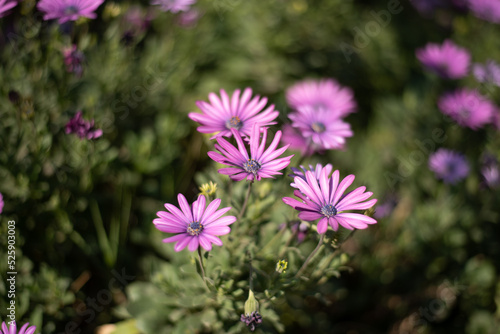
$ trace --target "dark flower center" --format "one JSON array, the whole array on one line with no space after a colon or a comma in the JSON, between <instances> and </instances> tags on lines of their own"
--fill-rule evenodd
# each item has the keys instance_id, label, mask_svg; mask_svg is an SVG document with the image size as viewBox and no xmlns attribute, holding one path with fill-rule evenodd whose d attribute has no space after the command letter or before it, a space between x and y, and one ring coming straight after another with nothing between
<instances>
[{"instance_id":1,"label":"dark flower center","mask_svg":"<svg viewBox=\"0 0 500 334\"><path fill-rule=\"evenodd\" d=\"M72 5L71 5L67 7L66 6L64 13L65 11L65 14L69 15L78 13L78 8L76 6Z\"/></svg>"},{"instance_id":2,"label":"dark flower center","mask_svg":"<svg viewBox=\"0 0 500 334\"><path fill-rule=\"evenodd\" d=\"M259 169L260 171L261 166L258 162L253 159L249 159L248 161L243 164L243 167L246 172L256 174Z\"/></svg>"},{"instance_id":3,"label":"dark flower center","mask_svg":"<svg viewBox=\"0 0 500 334\"><path fill-rule=\"evenodd\" d=\"M192 222L188 225L187 232L188 234L192 236L196 236L200 234L201 233L203 229L203 225L199 222L195 221L196 222Z\"/></svg>"},{"instance_id":4,"label":"dark flower center","mask_svg":"<svg viewBox=\"0 0 500 334\"><path fill-rule=\"evenodd\" d=\"M229 129L233 128L237 130L239 130L242 126L242 122L238 116L235 116L230 119L231 120L226 121L226 128Z\"/></svg>"},{"instance_id":5,"label":"dark flower center","mask_svg":"<svg viewBox=\"0 0 500 334\"><path fill-rule=\"evenodd\" d=\"M325 125L323 123L319 122L314 122L311 126L312 130L317 133L323 133L326 129Z\"/></svg>"},{"instance_id":6,"label":"dark flower center","mask_svg":"<svg viewBox=\"0 0 500 334\"><path fill-rule=\"evenodd\" d=\"M321 212L323 215L329 218L336 215L337 214L337 210L334 206L330 204L326 204L326 205L322 207Z\"/></svg>"}]
</instances>

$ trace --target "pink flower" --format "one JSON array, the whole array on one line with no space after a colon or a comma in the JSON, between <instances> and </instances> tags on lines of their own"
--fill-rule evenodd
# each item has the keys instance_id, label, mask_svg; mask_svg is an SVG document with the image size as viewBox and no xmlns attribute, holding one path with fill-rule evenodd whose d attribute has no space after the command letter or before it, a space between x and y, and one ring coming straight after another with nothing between
<instances>
[{"instance_id":1,"label":"pink flower","mask_svg":"<svg viewBox=\"0 0 500 334\"><path fill-rule=\"evenodd\" d=\"M344 195L345 190L351 185L355 178L355 175L350 175L345 178L339 183L339 172L337 169L329 178L327 169L323 169L318 182L312 171L306 171L305 175L306 180L299 176L294 177L294 182L298 189L294 191L294 195L300 199L301 201L288 197L283 198L284 203L299 211L298 217L303 220L308 221L314 221L319 219L317 230L319 234L326 233L329 224L337 232L339 225L351 230L355 229L365 229L370 225L378 222L374 219L363 214L344 212L350 210L365 210L372 207L377 201L376 199L366 201L373 194L370 192L365 192L366 187L362 186Z\"/></svg>"},{"instance_id":2,"label":"pink flower","mask_svg":"<svg viewBox=\"0 0 500 334\"><path fill-rule=\"evenodd\" d=\"M0 334L32 334L36 331L36 326L29 326L29 323L25 323L20 329L18 333L16 323L12 324L8 328L5 322L2 322Z\"/></svg>"},{"instance_id":3,"label":"pink flower","mask_svg":"<svg viewBox=\"0 0 500 334\"><path fill-rule=\"evenodd\" d=\"M0 0L0 17L2 17L6 15L6 12L17 5L17 1Z\"/></svg>"},{"instance_id":4,"label":"pink flower","mask_svg":"<svg viewBox=\"0 0 500 334\"><path fill-rule=\"evenodd\" d=\"M299 82L294 85L287 90L286 95L287 103L294 109L298 109L301 107L307 106L313 109L318 109L327 110L333 115L340 117L344 117L356 110L356 102L352 90L349 88L342 86L332 79L323 79L321 80L307 80Z\"/></svg>"},{"instance_id":5,"label":"pink flower","mask_svg":"<svg viewBox=\"0 0 500 334\"><path fill-rule=\"evenodd\" d=\"M0 214L2 213L4 205L3 196L0 192Z\"/></svg>"},{"instance_id":6,"label":"pink flower","mask_svg":"<svg viewBox=\"0 0 500 334\"><path fill-rule=\"evenodd\" d=\"M240 89L235 90L230 100L224 89L220 91L221 99L214 93L209 94L210 103L203 101L197 101L197 105L203 113L201 114L192 112L188 115L192 120L202 124L196 129L202 133L219 133L211 138L218 136L223 136L230 137L232 133L231 129L237 130L241 136L248 136L250 133L254 124L258 123L262 126L277 124L273 120L278 116L279 112L274 110L274 104L262 111L267 102L267 98L261 98L257 95L251 100L252 92L251 88L246 88L240 98Z\"/></svg>"},{"instance_id":7,"label":"pink flower","mask_svg":"<svg viewBox=\"0 0 500 334\"><path fill-rule=\"evenodd\" d=\"M276 150L281 137L281 131L278 131L269 147L265 149L267 137L267 128L264 128L262 140L259 145L260 135L260 128L258 124L254 124L249 140L250 152L250 157L240 134L234 129L231 130L239 148L235 147L222 137L217 137L217 143L215 147L220 153L211 151L207 153L213 160L219 163L232 166L231 168L221 168L218 172L225 175L229 175L232 180L239 181L246 179L251 181L258 180L262 178L274 178L273 175L282 175L279 171L288 166L293 155L277 159L281 155L283 154L289 145Z\"/></svg>"},{"instance_id":8,"label":"pink flower","mask_svg":"<svg viewBox=\"0 0 500 334\"><path fill-rule=\"evenodd\" d=\"M416 51L416 55L419 61L428 69L434 72L443 78L452 79L458 79L466 76L468 72L471 58L469 53L467 50L456 45L451 40L447 40L441 45L433 43L429 43L423 48L421 48Z\"/></svg>"},{"instance_id":9,"label":"pink flower","mask_svg":"<svg viewBox=\"0 0 500 334\"><path fill-rule=\"evenodd\" d=\"M71 45L73 46L63 49L64 63L65 63L67 72L72 73L81 78L83 71L83 64L85 60L85 56L82 52L78 50L76 45Z\"/></svg>"},{"instance_id":10,"label":"pink flower","mask_svg":"<svg viewBox=\"0 0 500 334\"><path fill-rule=\"evenodd\" d=\"M471 12L479 18L488 21L495 23L500 23L500 1L496 0L467 0L468 5Z\"/></svg>"},{"instance_id":11,"label":"pink flower","mask_svg":"<svg viewBox=\"0 0 500 334\"><path fill-rule=\"evenodd\" d=\"M300 151L303 156L309 156L315 153L315 149L311 144L309 139L307 139L302 135L300 130L291 126L290 124L283 125L283 130L282 143L289 145L290 150L296 150ZM322 152L318 147L317 149Z\"/></svg>"},{"instance_id":12,"label":"pink flower","mask_svg":"<svg viewBox=\"0 0 500 334\"><path fill-rule=\"evenodd\" d=\"M455 151L441 148L429 157L429 169L434 172L437 178L442 179L445 183L454 184L463 179L469 174L470 168L468 162L463 154Z\"/></svg>"},{"instance_id":13,"label":"pink flower","mask_svg":"<svg viewBox=\"0 0 500 334\"><path fill-rule=\"evenodd\" d=\"M37 8L45 14L43 18L45 20L58 19L59 24L69 21L75 21L81 17L86 17L92 19L96 18L96 14L94 12L105 0L40 0L37 5Z\"/></svg>"},{"instance_id":14,"label":"pink flower","mask_svg":"<svg viewBox=\"0 0 500 334\"><path fill-rule=\"evenodd\" d=\"M74 118L71 119L65 126L65 130L66 134L74 133L81 139L95 139L101 137L103 133L101 129L96 129L94 125L94 120L88 121L82 119L82 112L78 111Z\"/></svg>"},{"instance_id":15,"label":"pink flower","mask_svg":"<svg viewBox=\"0 0 500 334\"><path fill-rule=\"evenodd\" d=\"M489 100L485 97L481 95L476 91L463 88L453 92L443 95L438 102L438 106L441 111L452 118L462 127L468 127L474 130L476 130L493 121L494 115L497 111L496 106Z\"/></svg>"},{"instance_id":16,"label":"pink flower","mask_svg":"<svg viewBox=\"0 0 500 334\"><path fill-rule=\"evenodd\" d=\"M176 13L180 11L185 11L189 10L190 6L196 2L196 0L155 0L150 3L153 5L161 5L160 9L163 11L169 11L173 13Z\"/></svg>"},{"instance_id":17,"label":"pink flower","mask_svg":"<svg viewBox=\"0 0 500 334\"><path fill-rule=\"evenodd\" d=\"M176 242L174 249L177 253L187 246L189 251L194 251L198 249L200 245L209 252L212 248L212 244L219 246L224 245L217 236L229 234L230 230L229 225L236 221L236 217L232 216L221 216L232 208L228 207L217 210L221 202L221 199L215 199L206 208L206 199L204 195L199 195L198 199L194 201L191 208L186 199L182 194L178 194L178 200L180 209L173 205L166 203L165 208L170 212L160 211L156 213L159 218L152 220L156 228L162 232L177 234L163 240L164 243Z\"/></svg>"}]
</instances>

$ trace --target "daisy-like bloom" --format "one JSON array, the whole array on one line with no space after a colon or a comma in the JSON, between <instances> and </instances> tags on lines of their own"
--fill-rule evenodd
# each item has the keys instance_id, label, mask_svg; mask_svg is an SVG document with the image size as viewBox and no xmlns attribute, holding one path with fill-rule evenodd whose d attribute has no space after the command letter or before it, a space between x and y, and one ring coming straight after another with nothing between
<instances>
[{"instance_id":1,"label":"daisy-like bloom","mask_svg":"<svg viewBox=\"0 0 500 334\"><path fill-rule=\"evenodd\" d=\"M32 334L36 331L36 326L29 326L29 323L24 324L20 329L18 333L17 331L17 327L15 322L8 327L5 322L2 322L0 334Z\"/></svg>"},{"instance_id":2,"label":"daisy-like bloom","mask_svg":"<svg viewBox=\"0 0 500 334\"><path fill-rule=\"evenodd\" d=\"M4 205L3 196L0 192L0 214L2 213Z\"/></svg>"},{"instance_id":3,"label":"daisy-like bloom","mask_svg":"<svg viewBox=\"0 0 500 334\"><path fill-rule=\"evenodd\" d=\"M495 85L500 87L500 65L492 60L488 60L484 65L478 63L473 65L472 71L477 81L480 82L491 83Z\"/></svg>"},{"instance_id":4,"label":"daisy-like bloom","mask_svg":"<svg viewBox=\"0 0 500 334\"><path fill-rule=\"evenodd\" d=\"M463 179L469 174L469 165L467 161L463 155L459 153L454 151L441 148L430 156L429 161L429 166L430 170L434 172L437 178L442 179L445 183L454 184Z\"/></svg>"},{"instance_id":5,"label":"daisy-like bloom","mask_svg":"<svg viewBox=\"0 0 500 334\"><path fill-rule=\"evenodd\" d=\"M443 44L428 43L424 48L421 48L416 51L416 55L419 61L427 68L442 77L448 79L456 79L464 77L467 75L470 64L471 56L467 50L456 45L450 40L445 40Z\"/></svg>"},{"instance_id":6,"label":"daisy-like bloom","mask_svg":"<svg viewBox=\"0 0 500 334\"><path fill-rule=\"evenodd\" d=\"M323 150L340 149L344 148L347 137L352 137L353 133L349 124L345 122L334 113L329 110L322 107L317 109L310 106L304 106L287 116L292 120L292 126L300 130L303 136L314 151Z\"/></svg>"},{"instance_id":7,"label":"daisy-like bloom","mask_svg":"<svg viewBox=\"0 0 500 334\"><path fill-rule=\"evenodd\" d=\"M217 236L229 234L230 230L229 225L236 221L236 217L232 216L221 216L232 208L228 207L217 210L221 202L221 199L215 199L206 208L206 199L204 195L199 195L198 199L194 201L191 208L186 199L182 194L178 194L178 200L180 209L173 205L166 203L165 208L170 212L160 211L156 213L159 218L154 219L153 222L158 230L167 233L173 233L177 234L163 240L164 243L177 242L173 249L177 252L181 251L187 246L189 251L194 251L198 249L200 245L209 252L212 248L212 244L219 246L224 245Z\"/></svg>"},{"instance_id":8,"label":"daisy-like bloom","mask_svg":"<svg viewBox=\"0 0 500 334\"><path fill-rule=\"evenodd\" d=\"M6 15L6 12L17 5L17 1L0 0L0 17L2 17Z\"/></svg>"},{"instance_id":9,"label":"daisy-like bloom","mask_svg":"<svg viewBox=\"0 0 500 334\"><path fill-rule=\"evenodd\" d=\"M233 129L237 130L241 136L248 136L252 130L253 125L258 123L262 126L277 124L273 120L278 116L279 112L275 110L273 105L262 111L267 102L267 98L256 96L252 99L252 89L246 88L240 98L240 89L235 90L230 100L225 90L220 90L221 99L214 93L209 94L210 103L203 101L197 101L196 103L203 113L201 114L192 112L188 115L192 120L202 125L196 129L202 133L212 133L219 132L212 139L218 136L223 136L230 137Z\"/></svg>"},{"instance_id":10,"label":"daisy-like bloom","mask_svg":"<svg viewBox=\"0 0 500 334\"><path fill-rule=\"evenodd\" d=\"M191 5L192 5L197 2L195 1L197 0L155 0L150 3L153 5L161 5L160 9L165 12L169 11L173 13L176 13L180 11L188 11Z\"/></svg>"},{"instance_id":11,"label":"daisy-like bloom","mask_svg":"<svg viewBox=\"0 0 500 334\"><path fill-rule=\"evenodd\" d=\"M92 19L96 18L96 14L94 12L105 0L40 0L37 5L37 8L45 14L43 18L45 20L58 19L59 24L69 21L75 21L81 17L86 17Z\"/></svg>"},{"instance_id":12,"label":"daisy-like bloom","mask_svg":"<svg viewBox=\"0 0 500 334\"><path fill-rule=\"evenodd\" d=\"M96 129L94 125L94 120L88 121L82 119L82 112L78 111L74 118L69 121L65 126L65 130L66 134L74 133L81 139L95 139L101 137L103 133L101 129Z\"/></svg>"},{"instance_id":13,"label":"daisy-like bloom","mask_svg":"<svg viewBox=\"0 0 500 334\"><path fill-rule=\"evenodd\" d=\"M210 158L219 163L231 166L230 168L223 168L218 170L219 174L229 175L232 180L239 181L246 179L250 181L259 180L262 178L274 178L273 175L282 175L280 171L288 166L293 155L281 158L277 158L283 154L288 147L288 145L276 150L281 137L281 131L278 131L269 147L265 149L267 137L267 128L264 128L262 140L259 145L260 135L260 126L256 123L249 138L250 154L249 156L243 140L239 133L234 129L231 130L239 148L235 147L222 137L217 137L217 143L214 147L221 153L210 151L208 154Z\"/></svg>"},{"instance_id":14,"label":"daisy-like bloom","mask_svg":"<svg viewBox=\"0 0 500 334\"><path fill-rule=\"evenodd\" d=\"M321 80L307 80L299 82L294 85L287 90L286 95L287 102L292 108L297 110L301 107L306 106L312 107L314 109L324 109L329 110L334 116L343 117L355 111L357 105L354 99L354 94L350 88L341 86L338 82L332 79L323 79Z\"/></svg>"},{"instance_id":15,"label":"daisy-like bloom","mask_svg":"<svg viewBox=\"0 0 500 334\"><path fill-rule=\"evenodd\" d=\"M293 174L287 175L291 177L296 177L296 176L300 177L304 180L306 180L305 174L308 170L312 172L315 176L318 181L320 177L323 170L324 169L326 170L328 175L332 172L333 166L330 164L328 164L323 167L321 164L317 163L315 167L311 165L309 165L309 169L306 169L304 166L300 165L301 170L295 167L291 167ZM295 188L299 188L293 183L289 184Z\"/></svg>"},{"instance_id":16,"label":"daisy-like bloom","mask_svg":"<svg viewBox=\"0 0 500 334\"><path fill-rule=\"evenodd\" d=\"M451 117L462 127L468 127L474 130L476 130L482 127L486 124L492 122L495 113L497 109L493 103L485 97L480 94L475 90L471 90L463 88L453 92L444 94L438 101L438 106L442 113Z\"/></svg>"},{"instance_id":17,"label":"daisy-like bloom","mask_svg":"<svg viewBox=\"0 0 500 334\"><path fill-rule=\"evenodd\" d=\"M299 211L298 217L303 220L308 221L314 221L319 219L317 226L317 230L320 235L326 232L329 224L337 232L339 225L351 230L367 228L369 224L376 224L376 220L363 214L346 212L350 210L365 210L371 208L377 201L376 199L366 200L374 194L370 192L365 192L366 187L362 186L344 195L345 190L351 185L355 178L354 174L346 177L339 183L339 170L334 171L331 177L328 177L327 169L323 169L318 182L313 172L309 171L305 172L306 180L297 175L294 179L294 183L298 186L298 190L294 190L294 195L302 201L288 197L283 198L284 203Z\"/></svg>"},{"instance_id":18,"label":"daisy-like bloom","mask_svg":"<svg viewBox=\"0 0 500 334\"><path fill-rule=\"evenodd\" d=\"M468 0L468 5L471 12L475 14L478 18L495 23L500 23L500 1L496 0Z\"/></svg>"}]
</instances>

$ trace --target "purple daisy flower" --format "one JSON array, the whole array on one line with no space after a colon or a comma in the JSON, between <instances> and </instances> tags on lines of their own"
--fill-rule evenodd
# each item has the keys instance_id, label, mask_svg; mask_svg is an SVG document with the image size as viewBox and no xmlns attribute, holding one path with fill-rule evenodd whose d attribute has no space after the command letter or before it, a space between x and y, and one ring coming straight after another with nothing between
<instances>
[{"instance_id":1,"label":"purple daisy flower","mask_svg":"<svg viewBox=\"0 0 500 334\"><path fill-rule=\"evenodd\" d=\"M2 213L4 205L3 196L0 192L0 214Z\"/></svg>"},{"instance_id":2,"label":"purple daisy flower","mask_svg":"<svg viewBox=\"0 0 500 334\"><path fill-rule=\"evenodd\" d=\"M467 50L456 45L450 40L445 40L443 44L441 45L433 43L429 43L423 48L421 48L416 51L416 55L419 61L427 68L442 77L448 79L458 79L466 76L468 72L471 57Z\"/></svg>"},{"instance_id":3,"label":"purple daisy flower","mask_svg":"<svg viewBox=\"0 0 500 334\"><path fill-rule=\"evenodd\" d=\"M500 23L500 0L468 0L468 4L469 8L474 15L481 19L495 23Z\"/></svg>"},{"instance_id":4,"label":"purple daisy flower","mask_svg":"<svg viewBox=\"0 0 500 334\"><path fill-rule=\"evenodd\" d=\"M322 172L324 169L326 170L328 175L332 172L333 168L332 164L328 164L323 167L322 165L318 163L315 168L311 165L309 165L309 169L304 168L301 164L300 166L301 170L295 167L291 167L293 174L288 175L291 177L300 177L304 180L306 180L305 174L308 170L309 171L313 172L314 176L315 176L316 180L319 180ZM289 184L295 188L299 188L293 183Z\"/></svg>"},{"instance_id":5,"label":"purple daisy flower","mask_svg":"<svg viewBox=\"0 0 500 334\"><path fill-rule=\"evenodd\" d=\"M272 125L277 123L272 121L278 116L279 112L274 110L274 104L262 111L267 102L267 98L263 97L262 100L258 95L251 99L252 91L250 88L246 88L240 98L240 89L235 90L230 100L225 90L220 90L221 99L214 93L209 94L210 103L203 101L197 101L196 103L203 113L201 114L193 112L188 115L192 120L202 124L196 129L202 133L211 133L218 132L212 139L218 136L223 136L230 137L232 133L230 129L235 129L243 136L248 136L252 130L253 125L258 123L262 126Z\"/></svg>"},{"instance_id":6,"label":"purple daisy flower","mask_svg":"<svg viewBox=\"0 0 500 334\"><path fill-rule=\"evenodd\" d=\"M451 117L462 127L468 127L474 130L476 130L482 127L486 124L492 122L494 115L496 112L496 106L489 100L480 94L475 90L471 90L463 88L456 91L443 95L438 102L438 106L442 113Z\"/></svg>"},{"instance_id":7,"label":"purple daisy flower","mask_svg":"<svg viewBox=\"0 0 500 334\"><path fill-rule=\"evenodd\" d=\"M163 240L164 243L177 242L173 249L177 252L181 251L187 246L189 251L194 251L198 249L200 245L209 252L212 248L212 244L219 246L224 245L217 236L229 234L230 230L229 225L236 221L236 217L232 216L220 217L232 208L228 207L217 210L221 202L221 199L215 199L206 207L206 199L204 195L199 195L198 199L194 201L191 208L186 199L182 194L178 194L178 201L180 209L173 205L166 203L165 208L170 212L160 211L156 213L159 218L154 219L153 222L158 230L167 233L175 233L176 235Z\"/></svg>"},{"instance_id":8,"label":"purple daisy flower","mask_svg":"<svg viewBox=\"0 0 500 334\"><path fill-rule=\"evenodd\" d=\"M25 323L20 329L18 333L17 331L17 327L15 322L8 327L7 326L5 322L2 322L0 334L32 334L36 331L36 326L29 326L29 323Z\"/></svg>"},{"instance_id":9,"label":"purple daisy flower","mask_svg":"<svg viewBox=\"0 0 500 334\"><path fill-rule=\"evenodd\" d=\"M180 11L188 11L191 5L192 5L197 2L195 1L197 0L155 0L150 3L153 5L161 5L160 9L163 11L169 11L173 13L176 13Z\"/></svg>"},{"instance_id":10,"label":"purple daisy flower","mask_svg":"<svg viewBox=\"0 0 500 334\"><path fill-rule=\"evenodd\" d=\"M37 8L45 14L43 18L45 20L58 19L59 24L69 21L75 21L81 17L86 17L92 19L96 18L96 14L94 12L105 0L40 0L37 5Z\"/></svg>"},{"instance_id":11,"label":"purple daisy flower","mask_svg":"<svg viewBox=\"0 0 500 334\"><path fill-rule=\"evenodd\" d=\"M217 143L215 147L220 153L211 151L207 153L213 160L219 163L232 166L231 168L223 168L218 170L218 172L225 175L229 175L232 180L239 181L245 179L252 181L257 180L261 180L261 178L274 178L273 175L282 175L279 171L287 167L293 155L281 158L277 158L283 154L288 147L288 145L276 150L281 137L281 131L278 131L269 147L265 149L267 137L267 128L263 128L263 136L259 145L260 135L260 126L256 123L253 127L252 132L249 138L250 157L243 141L238 131L231 129L231 130L239 148L235 147L222 137L217 137Z\"/></svg>"},{"instance_id":12,"label":"purple daisy flower","mask_svg":"<svg viewBox=\"0 0 500 334\"><path fill-rule=\"evenodd\" d=\"M332 79L323 79L321 80L307 80L299 82L294 85L287 90L286 95L287 102L292 108L297 109L304 106L308 106L314 109L324 109L329 110L334 116L343 117L355 111L356 107L356 102L354 99L354 94L350 88L341 86L338 82Z\"/></svg>"},{"instance_id":13,"label":"purple daisy flower","mask_svg":"<svg viewBox=\"0 0 500 334\"><path fill-rule=\"evenodd\" d=\"M0 0L0 17L2 17L6 15L6 12L17 5L17 1Z\"/></svg>"},{"instance_id":14,"label":"purple daisy flower","mask_svg":"<svg viewBox=\"0 0 500 334\"><path fill-rule=\"evenodd\" d=\"M350 175L345 178L339 183L339 171L337 170L329 177L326 169L323 170L318 181L312 171L305 172L306 180L297 175L294 179L294 183L298 186L298 190L294 190L294 195L303 201L288 197L283 198L284 203L299 211L298 217L303 220L308 221L313 221L320 219L317 225L317 230L319 234L326 233L329 224L337 232L339 225L351 230L356 229L365 229L370 225L378 222L374 219L363 214L344 212L348 210L365 210L372 207L377 201L376 199L366 200L374 194L370 192L365 192L366 187L362 186L344 195L345 190L351 185L355 178L355 175Z\"/></svg>"},{"instance_id":15,"label":"purple daisy flower","mask_svg":"<svg viewBox=\"0 0 500 334\"><path fill-rule=\"evenodd\" d=\"M491 83L495 85L500 87L500 65L495 62L496 61L491 60L487 60L484 65L478 63L473 65L472 71L477 81L480 82Z\"/></svg>"},{"instance_id":16,"label":"purple daisy flower","mask_svg":"<svg viewBox=\"0 0 500 334\"><path fill-rule=\"evenodd\" d=\"M342 149L344 148L347 137L352 137L353 133L349 124L345 122L336 114L327 109L321 107L317 109L310 106L304 106L287 116L292 120L292 126L300 130L308 145L315 151L321 150Z\"/></svg>"},{"instance_id":17,"label":"purple daisy flower","mask_svg":"<svg viewBox=\"0 0 500 334\"><path fill-rule=\"evenodd\" d=\"M459 181L465 178L469 173L469 165L467 161L463 155L459 153L454 151L441 148L430 156L429 161L429 166L430 170L434 172L437 178L442 179L445 183L454 184Z\"/></svg>"},{"instance_id":18,"label":"purple daisy flower","mask_svg":"<svg viewBox=\"0 0 500 334\"><path fill-rule=\"evenodd\" d=\"M74 133L81 139L87 138L88 139L95 139L101 137L103 133L101 129L96 129L94 125L94 120L90 121L86 121L82 119L82 112L78 111L74 118L71 119L65 126L65 130L66 134Z\"/></svg>"}]
</instances>

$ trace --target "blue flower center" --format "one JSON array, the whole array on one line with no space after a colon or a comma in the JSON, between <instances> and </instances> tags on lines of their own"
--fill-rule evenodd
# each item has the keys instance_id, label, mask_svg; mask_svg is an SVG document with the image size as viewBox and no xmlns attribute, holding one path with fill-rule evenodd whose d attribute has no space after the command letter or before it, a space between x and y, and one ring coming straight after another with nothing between
<instances>
[{"instance_id":1,"label":"blue flower center","mask_svg":"<svg viewBox=\"0 0 500 334\"><path fill-rule=\"evenodd\" d=\"M242 126L242 122L238 116L235 116L230 119L231 120L226 121L226 128L229 129L233 128L237 130L239 130Z\"/></svg>"},{"instance_id":2,"label":"blue flower center","mask_svg":"<svg viewBox=\"0 0 500 334\"><path fill-rule=\"evenodd\" d=\"M187 228L187 233L192 236L196 236L200 234L201 233L203 229L203 225L199 222L195 221L190 223Z\"/></svg>"},{"instance_id":3,"label":"blue flower center","mask_svg":"<svg viewBox=\"0 0 500 334\"><path fill-rule=\"evenodd\" d=\"M311 126L312 130L317 133L323 133L326 129L325 125L323 123L319 122L314 122Z\"/></svg>"},{"instance_id":4,"label":"blue flower center","mask_svg":"<svg viewBox=\"0 0 500 334\"><path fill-rule=\"evenodd\" d=\"M337 214L337 210L334 206L330 204L326 204L321 208L321 212L324 216L329 218L336 215Z\"/></svg>"},{"instance_id":5,"label":"blue flower center","mask_svg":"<svg viewBox=\"0 0 500 334\"><path fill-rule=\"evenodd\" d=\"M78 9L75 5L71 5L65 8L64 13L68 15L76 14L78 13Z\"/></svg>"},{"instance_id":6,"label":"blue flower center","mask_svg":"<svg viewBox=\"0 0 500 334\"><path fill-rule=\"evenodd\" d=\"M248 161L243 164L243 168L247 173L251 173L256 174L261 168L261 166L258 162L253 159L249 159Z\"/></svg>"}]
</instances>

